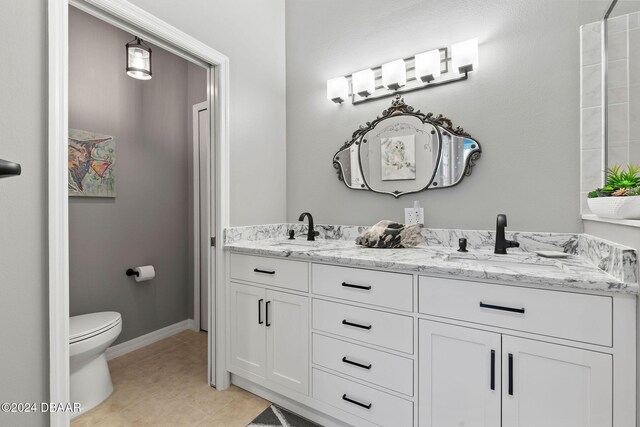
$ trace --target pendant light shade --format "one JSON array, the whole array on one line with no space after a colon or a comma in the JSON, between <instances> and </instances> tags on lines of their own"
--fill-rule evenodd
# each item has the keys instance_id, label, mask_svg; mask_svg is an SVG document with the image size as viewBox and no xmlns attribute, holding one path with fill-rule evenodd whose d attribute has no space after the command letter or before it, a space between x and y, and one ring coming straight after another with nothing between
<instances>
[{"instance_id":1,"label":"pendant light shade","mask_svg":"<svg viewBox=\"0 0 640 427\"><path fill-rule=\"evenodd\" d=\"M150 47L145 44L138 36L134 40L126 44L126 68L127 74L131 77L142 80L148 80L152 78L151 57L152 53Z\"/></svg>"}]
</instances>

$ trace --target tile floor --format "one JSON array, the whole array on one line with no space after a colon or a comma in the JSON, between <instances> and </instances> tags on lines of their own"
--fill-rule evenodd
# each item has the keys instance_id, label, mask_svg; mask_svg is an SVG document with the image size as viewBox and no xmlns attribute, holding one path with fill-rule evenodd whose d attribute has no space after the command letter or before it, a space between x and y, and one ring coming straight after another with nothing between
<instances>
[{"instance_id":1,"label":"tile floor","mask_svg":"<svg viewBox=\"0 0 640 427\"><path fill-rule=\"evenodd\" d=\"M109 361L114 389L113 394L99 406L72 421L72 427L89 426L201 426L244 427L271 404L267 401L234 386L222 392L208 386L206 382L207 366L207 334L202 332L185 331L174 336Z\"/></svg>"}]
</instances>

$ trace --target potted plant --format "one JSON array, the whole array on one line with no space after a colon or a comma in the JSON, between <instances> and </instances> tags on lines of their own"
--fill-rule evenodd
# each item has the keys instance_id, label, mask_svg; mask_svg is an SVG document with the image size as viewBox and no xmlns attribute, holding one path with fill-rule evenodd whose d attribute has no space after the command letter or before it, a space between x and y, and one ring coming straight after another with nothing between
<instances>
[{"instance_id":1,"label":"potted plant","mask_svg":"<svg viewBox=\"0 0 640 427\"><path fill-rule=\"evenodd\" d=\"M640 185L640 165L628 165L625 171L621 165L615 165L607 170L607 176L606 185L588 193L588 205L592 213L601 217L619 219L640 219Z\"/></svg>"}]
</instances>

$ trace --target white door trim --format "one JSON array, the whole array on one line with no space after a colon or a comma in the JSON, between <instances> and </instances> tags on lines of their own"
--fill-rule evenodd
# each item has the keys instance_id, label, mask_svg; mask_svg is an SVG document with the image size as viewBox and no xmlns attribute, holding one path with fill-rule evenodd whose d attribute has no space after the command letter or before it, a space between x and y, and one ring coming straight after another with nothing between
<instances>
[{"instance_id":1,"label":"white door trim","mask_svg":"<svg viewBox=\"0 0 640 427\"><path fill-rule=\"evenodd\" d=\"M134 28L153 43L158 43L183 57L190 56L205 63L209 67L208 101L211 106L211 143L215 150L215 206L216 212L215 234L221 242L224 230L229 224L229 61L228 57L125 0L48 0L48 45L49 127L48 148L49 312L50 393L49 402L69 403L69 262L67 165L68 113L68 8L70 4L95 15L119 27ZM215 316L209 318L210 332L209 353L216 356L216 372L211 372L211 356L209 370L209 378L220 390L229 386L229 378L224 364L225 323L225 294L224 282L225 258L220 244L215 249L216 275L216 286L213 293L210 285L210 294L215 302ZM53 426L68 426L69 414L64 412L51 412L49 423ZM217 346L211 341L214 334Z\"/></svg>"}]
</instances>

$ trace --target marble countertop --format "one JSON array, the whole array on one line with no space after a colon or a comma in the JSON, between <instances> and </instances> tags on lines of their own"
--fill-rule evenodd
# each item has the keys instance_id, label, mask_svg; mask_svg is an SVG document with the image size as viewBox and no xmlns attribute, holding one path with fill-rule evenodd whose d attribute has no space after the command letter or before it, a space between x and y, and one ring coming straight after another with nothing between
<instances>
[{"instance_id":1,"label":"marble countertop","mask_svg":"<svg viewBox=\"0 0 640 427\"><path fill-rule=\"evenodd\" d=\"M381 249L369 248L356 245L353 240L329 239L319 239L315 242L308 242L304 239L288 240L284 238L267 238L265 239L228 241L225 245L226 249L235 253L276 257L285 257L300 260L332 263L346 266L378 268L429 275L452 276L452 278L476 280L515 285L531 285L559 289L575 289L614 293L638 294L638 284L623 281L604 271L592 262L588 257L571 254L566 258L560 259L542 258L535 253L519 249L509 249L508 255L495 255L490 247L480 247L461 254L452 246L438 246L424 244L413 248L393 249Z\"/></svg>"}]
</instances>

